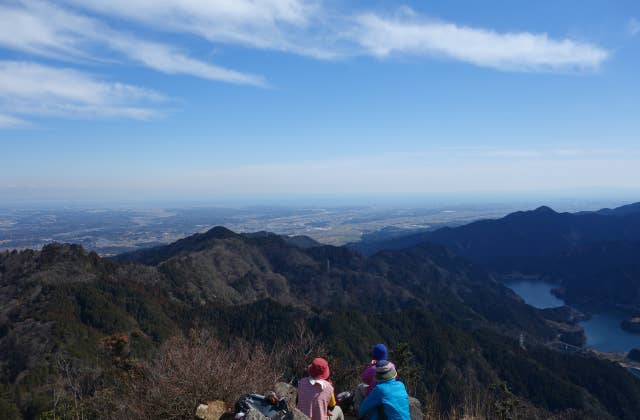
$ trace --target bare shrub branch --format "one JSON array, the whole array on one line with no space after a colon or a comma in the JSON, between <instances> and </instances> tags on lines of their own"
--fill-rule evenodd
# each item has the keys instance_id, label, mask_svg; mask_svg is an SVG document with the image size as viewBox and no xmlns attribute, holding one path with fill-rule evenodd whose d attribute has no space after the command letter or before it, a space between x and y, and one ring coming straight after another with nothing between
<instances>
[{"instance_id":1,"label":"bare shrub branch","mask_svg":"<svg viewBox=\"0 0 640 420\"><path fill-rule=\"evenodd\" d=\"M192 418L196 405L207 401L222 400L229 404L234 402L243 394L249 392L263 392L270 389L282 376L271 354L258 345L253 345L241 340L234 341L230 346L224 346L205 331L192 331L188 337L178 336L170 339L161 347L158 357L152 361L143 365L139 372L131 376L126 385L120 418L162 418L167 419Z\"/></svg>"}]
</instances>

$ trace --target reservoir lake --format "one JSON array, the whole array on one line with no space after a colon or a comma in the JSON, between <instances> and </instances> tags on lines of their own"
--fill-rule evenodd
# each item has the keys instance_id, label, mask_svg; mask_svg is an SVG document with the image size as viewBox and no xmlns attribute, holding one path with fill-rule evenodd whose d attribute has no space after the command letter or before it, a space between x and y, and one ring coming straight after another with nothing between
<instances>
[{"instance_id":1,"label":"reservoir lake","mask_svg":"<svg viewBox=\"0 0 640 420\"><path fill-rule=\"evenodd\" d=\"M578 323L584 329L587 340L586 347L609 352L627 352L633 348L640 348L640 335L626 332L619 325L628 315L622 312L612 310L600 311L584 310L578 307L576 308L592 315L591 319ZM541 281L529 280L517 280L503 283L520 296L529 305L542 309L563 306L564 302L551 293L556 284Z\"/></svg>"}]
</instances>

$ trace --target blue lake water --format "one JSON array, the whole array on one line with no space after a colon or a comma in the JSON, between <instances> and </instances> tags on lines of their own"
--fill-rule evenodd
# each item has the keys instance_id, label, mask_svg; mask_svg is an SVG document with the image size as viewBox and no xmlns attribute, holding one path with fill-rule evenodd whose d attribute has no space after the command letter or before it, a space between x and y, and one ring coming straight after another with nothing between
<instances>
[{"instance_id":1,"label":"blue lake water","mask_svg":"<svg viewBox=\"0 0 640 420\"><path fill-rule=\"evenodd\" d=\"M521 280L504 283L521 297L522 297L527 304L540 309L559 307L564 306L564 302L551 293L551 290L557 285L539 281Z\"/></svg>"},{"instance_id":2,"label":"blue lake water","mask_svg":"<svg viewBox=\"0 0 640 420\"><path fill-rule=\"evenodd\" d=\"M626 332L619 325L628 315L615 311L608 311L594 312L590 310L585 310L593 316L590 320L580 322L579 325L584 328L587 339L586 346L599 350L611 352L627 352L633 348L640 348L640 335ZM504 284L522 297L526 303L540 309L563 306L564 302L550 292L556 285L547 282L526 280L516 280Z\"/></svg>"}]
</instances>

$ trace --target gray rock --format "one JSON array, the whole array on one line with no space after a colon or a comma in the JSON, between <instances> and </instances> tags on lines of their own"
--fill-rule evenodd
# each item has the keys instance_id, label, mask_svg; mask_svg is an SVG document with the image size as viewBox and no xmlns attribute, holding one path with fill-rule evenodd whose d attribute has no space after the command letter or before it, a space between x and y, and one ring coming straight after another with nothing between
<instances>
[{"instance_id":1,"label":"gray rock","mask_svg":"<svg viewBox=\"0 0 640 420\"><path fill-rule=\"evenodd\" d=\"M204 419L206 415L206 411L208 407L206 404L200 404L196 409L195 417L199 419Z\"/></svg>"},{"instance_id":2,"label":"gray rock","mask_svg":"<svg viewBox=\"0 0 640 420\"><path fill-rule=\"evenodd\" d=\"M223 401L218 400L216 401L209 402L206 404L201 404L197 407L196 412L196 417L200 419L207 420L218 420L227 412L226 405Z\"/></svg>"},{"instance_id":3,"label":"gray rock","mask_svg":"<svg viewBox=\"0 0 640 420\"><path fill-rule=\"evenodd\" d=\"M276 383L274 388L275 392L278 397L286 399L290 410L292 410L296 407L297 391L295 387L290 384L283 382Z\"/></svg>"},{"instance_id":4,"label":"gray rock","mask_svg":"<svg viewBox=\"0 0 640 420\"><path fill-rule=\"evenodd\" d=\"M417 399L412 397L409 397L410 412L411 420L422 420L424 419L424 415L421 402Z\"/></svg>"},{"instance_id":5,"label":"gray rock","mask_svg":"<svg viewBox=\"0 0 640 420\"><path fill-rule=\"evenodd\" d=\"M265 416L259 411L254 408L250 408L247 412L245 418L244 416L244 420L267 420L267 417Z\"/></svg>"},{"instance_id":6,"label":"gray rock","mask_svg":"<svg viewBox=\"0 0 640 420\"><path fill-rule=\"evenodd\" d=\"M311 419L299 410L296 408L294 408L290 410L292 415L291 420L309 420Z\"/></svg>"}]
</instances>

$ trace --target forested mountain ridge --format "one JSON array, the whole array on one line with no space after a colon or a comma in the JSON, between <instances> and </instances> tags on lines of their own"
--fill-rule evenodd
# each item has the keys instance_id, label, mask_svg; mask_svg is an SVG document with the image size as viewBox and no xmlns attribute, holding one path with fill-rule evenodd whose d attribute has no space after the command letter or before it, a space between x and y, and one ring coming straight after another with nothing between
<instances>
[{"instance_id":1,"label":"forested mountain ridge","mask_svg":"<svg viewBox=\"0 0 640 420\"><path fill-rule=\"evenodd\" d=\"M448 247L458 254L481 261L490 261L497 258L516 256L545 256L573 250L582 246L598 242L617 241L640 241L640 211L627 213L618 216L615 212L604 214L597 212L576 214L555 212L551 208L543 206L535 210L510 214L501 219L481 221L455 228L443 228L429 235L428 240Z\"/></svg>"},{"instance_id":2,"label":"forested mountain ridge","mask_svg":"<svg viewBox=\"0 0 640 420\"><path fill-rule=\"evenodd\" d=\"M435 308L443 312L449 310L448 305L454 301L469 306L480 301L476 296L486 295L483 303L500 299L506 314L512 306L528 314L524 318L538 332L551 333L536 315L528 313L529 308L518 301L511 291L494 281L487 273L439 246L426 244L402 251L380 253L372 257L365 257L345 247L321 246L305 249L290 245L286 240L278 236L243 237L218 227L202 235L195 235L170 245L157 247L120 256L116 260L152 264L168 279L189 278L183 297L187 299L200 299L225 304L237 304L263 298L271 298L283 304L297 304L312 308L351 309L365 311L388 311L410 307ZM520 317L505 315L504 324L509 325ZM177 290L184 288L175 281ZM514 323L514 329L523 327Z\"/></svg>"},{"instance_id":3,"label":"forested mountain ridge","mask_svg":"<svg viewBox=\"0 0 640 420\"><path fill-rule=\"evenodd\" d=\"M530 211L515 212L500 219L478 221L462 226L442 229L381 242L353 244L352 247L369 255L383 249L401 249L427 242L443 245L456 254L471 259L496 275L503 277L534 276L550 279L563 284L563 296L571 303L579 302L606 305L622 305L640 308L640 247L640 202L612 209L603 209L595 212L559 213L546 206Z\"/></svg>"},{"instance_id":4,"label":"forested mountain ridge","mask_svg":"<svg viewBox=\"0 0 640 420\"><path fill-rule=\"evenodd\" d=\"M351 244L352 247L367 255L371 255L380 250L391 249L400 249L426 242L438 243L447 246L457 254L480 261L489 261L495 257L518 256L533 256L550 255L560 252L565 252L588 243L607 241L640 241L640 202L614 209L603 209L595 212L559 213L546 206L542 206L534 210L514 212L502 218L481 220L457 227L446 227L433 231L409 235L386 241L365 242Z\"/></svg>"},{"instance_id":5,"label":"forested mountain ridge","mask_svg":"<svg viewBox=\"0 0 640 420\"><path fill-rule=\"evenodd\" d=\"M162 342L193 327L205 328L224 341L239 338L268 345L285 342L295 335L295 327L301 320L324 340L332 357L346 367L366 361L369 345L382 340L393 346L406 342L413 353L417 397L429 396L446 410L461 403L471 390L493 386L506 387L498 398L515 398L522 403L547 413L574 410L588 418L636 418L640 410L640 381L615 364L586 356L560 354L537 345L556 337L559 331L544 318L544 313L526 305L482 269L439 246L426 244L399 251L385 251L369 258L345 247L319 246L301 248L276 235L241 236L220 227L171 244L107 260L74 245L52 244L39 251L0 252L0 380L3 384L0 406L14 406L28 419L50 410L53 403L51 392L64 377L61 369L68 365L86 374L86 398L121 392L122 370L154 356ZM114 354L113 342L126 341L127 358ZM528 350L521 349L515 337L522 332L526 335Z\"/></svg>"}]
</instances>

